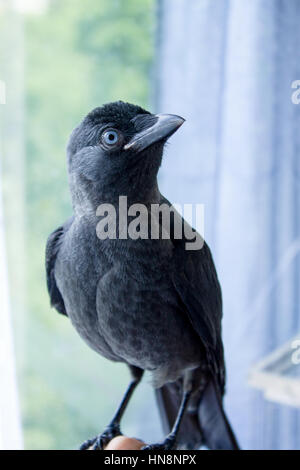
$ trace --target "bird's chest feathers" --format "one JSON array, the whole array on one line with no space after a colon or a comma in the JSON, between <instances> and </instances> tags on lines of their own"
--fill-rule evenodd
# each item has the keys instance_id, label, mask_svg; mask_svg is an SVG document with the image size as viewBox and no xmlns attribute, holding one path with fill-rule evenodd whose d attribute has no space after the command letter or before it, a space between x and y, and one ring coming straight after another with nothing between
<instances>
[{"instance_id":1,"label":"bird's chest feathers","mask_svg":"<svg viewBox=\"0 0 300 470\"><path fill-rule=\"evenodd\" d=\"M153 337L162 345L165 336L167 317L162 314L166 312L165 305L171 305L173 301L171 284L168 276L164 270L158 271L149 268L147 273L146 268L139 265L135 271L133 266L129 271L123 267L116 265L112 270L102 277L98 284L96 301L98 317L98 325L101 333L114 352L129 362L141 367L148 368L160 359L153 359L150 353ZM143 330L149 333L147 337L143 338ZM149 352L149 359L145 355L145 350Z\"/></svg>"}]
</instances>

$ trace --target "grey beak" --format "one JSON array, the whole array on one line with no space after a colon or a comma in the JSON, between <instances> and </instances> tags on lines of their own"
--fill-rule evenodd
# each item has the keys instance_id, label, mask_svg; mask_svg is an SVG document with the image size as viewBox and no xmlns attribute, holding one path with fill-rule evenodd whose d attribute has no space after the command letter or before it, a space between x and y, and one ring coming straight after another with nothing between
<instances>
[{"instance_id":1,"label":"grey beak","mask_svg":"<svg viewBox=\"0 0 300 470\"><path fill-rule=\"evenodd\" d=\"M151 145L162 140L165 140L175 133L179 127L183 124L185 120L181 117L176 115L166 114L159 114L155 116L157 119L155 123L151 126L134 135L132 138L124 147L125 150L132 150L138 152L142 151Z\"/></svg>"}]
</instances>

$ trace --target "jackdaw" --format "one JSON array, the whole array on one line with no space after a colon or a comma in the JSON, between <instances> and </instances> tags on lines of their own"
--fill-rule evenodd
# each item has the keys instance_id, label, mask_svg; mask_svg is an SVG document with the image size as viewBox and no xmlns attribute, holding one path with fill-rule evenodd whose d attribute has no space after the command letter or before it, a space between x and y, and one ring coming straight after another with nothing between
<instances>
[{"instance_id":1,"label":"jackdaw","mask_svg":"<svg viewBox=\"0 0 300 470\"><path fill-rule=\"evenodd\" d=\"M68 171L74 215L49 236L46 249L47 284L52 306L60 313L68 316L78 333L93 350L110 360L126 363L131 371L132 380L113 419L102 434L85 442L80 449L102 449L114 437L120 434L120 421L131 397L145 370L151 372L166 438L158 444L148 445L143 449L198 448L203 444L212 449L238 449L238 445L223 408L222 402L225 386L225 369L221 331L222 303L220 287L210 249L197 232L192 230L196 241L202 241L196 249L186 249L191 239L185 229L188 225L159 192L157 178L166 141L183 124L184 119L175 115L162 114L154 115L138 106L119 101L99 107L90 112L72 132L67 149ZM149 213L135 225L135 236L129 236L129 225L135 220L130 209L138 204L149 209ZM163 223L161 211L156 211L157 217L152 217L150 208L163 206L170 209L169 225ZM119 201L126 196L127 215L121 214ZM150 237L155 224L160 235ZM178 224L183 226L182 236L178 236ZM116 218L107 215L111 206ZM107 227L99 233L99 224ZM188 144L187 153L184 157L188 161Z\"/></svg>"}]
</instances>

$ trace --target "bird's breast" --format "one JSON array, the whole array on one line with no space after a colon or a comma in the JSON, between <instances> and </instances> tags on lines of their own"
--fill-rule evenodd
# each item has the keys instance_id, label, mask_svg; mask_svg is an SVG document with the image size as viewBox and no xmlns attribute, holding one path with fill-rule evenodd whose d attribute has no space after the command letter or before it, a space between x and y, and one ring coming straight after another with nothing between
<instances>
[{"instance_id":1,"label":"bird's breast","mask_svg":"<svg viewBox=\"0 0 300 470\"><path fill-rule=\"evenodd\" d=\"M115 353L121 356L125 361L142 368L150 370L165 369L181 370L187 364L191 365L197 356L197 340L193 341L195 335L186 317L180 310L178 299L171 280L167 264L161 263L157 260L148 259L148 267L145 259L143 264L133 262L131 266L118 264L102 277L98 284L96 301L98 314L99 328L105 339Z\"/></svg>"}]
</instances>

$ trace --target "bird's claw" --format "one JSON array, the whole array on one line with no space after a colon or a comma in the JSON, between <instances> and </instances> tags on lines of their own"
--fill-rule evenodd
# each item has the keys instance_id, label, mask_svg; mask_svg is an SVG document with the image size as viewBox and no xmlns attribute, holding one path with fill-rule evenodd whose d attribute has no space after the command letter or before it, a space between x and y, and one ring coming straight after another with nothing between
<instances>
[{"instance_id":1,"label":"bird's claw","mask_svg":"<svg viewBox=\"0 0 300 470\"><path fill-rule=\"evenodd\" d=\"M164 451L170 450L174 450L176 447L176 439L172 437L168 437L161 443L147 445L142 447L141 450L145 450L149 451L154 450L166 450Z\"/></svg>"},{"instance_id":2,"label":"bird's claw","mask_svg":"<svg viewBox=\"0 0 300 470\"><path fill-rule=\"evenodd\" d=\"M94 439L89 439L83 442L79 448L79 450L88 450L94 443L96 438L92 438Z\"/></svg>"},{"instance_id":3,"label":"bird's claw","mask_svg":"<svg viewBox=\"0 0 300 470\"><path fill-rule=\"evenodd\" d=\"M80 446L79 450L103 450L108 443L115 437L122 434L119 426L108 426L105 431L101 434L92 439L90 439L86 441Z\"/></svg>"}]
</instances>

